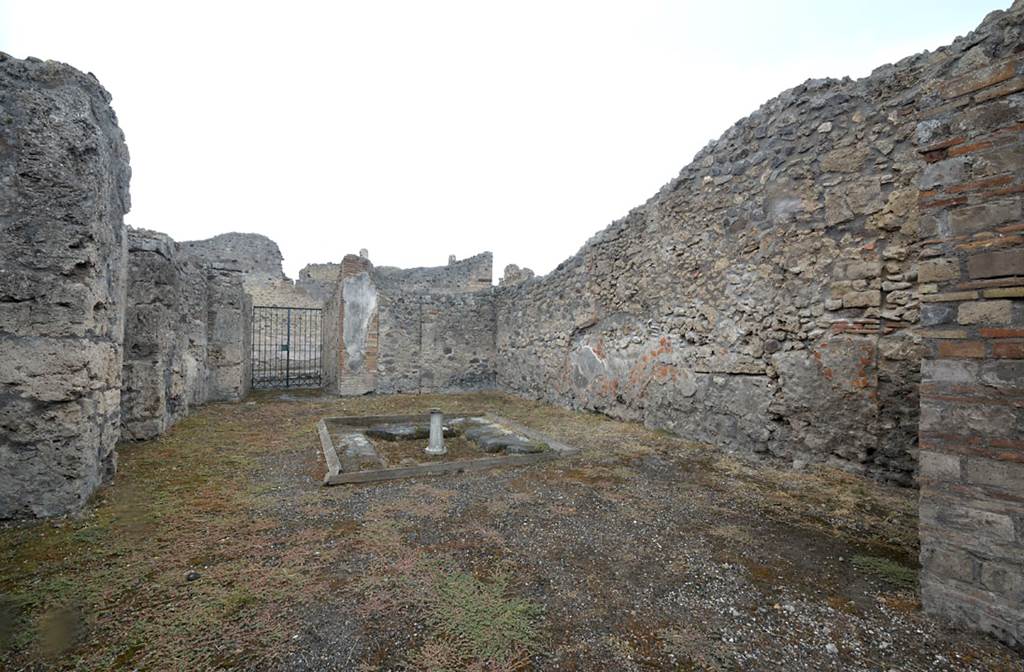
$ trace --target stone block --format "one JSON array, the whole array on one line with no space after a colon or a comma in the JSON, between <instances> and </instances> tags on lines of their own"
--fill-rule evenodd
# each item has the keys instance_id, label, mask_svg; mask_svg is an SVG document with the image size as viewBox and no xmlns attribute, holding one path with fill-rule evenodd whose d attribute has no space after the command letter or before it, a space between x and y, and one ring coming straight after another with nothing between
<instances>
[{"instance_id":1,"label":"stone block","mask_svg":"<svg viewBox=\"0 0 1024 672\"><path fill-rule=\"evenodd\" d=\"M967 178L970 165L966 157L953 158L925 165L918 179L918 184L921 190L929 190L940 186L956 184L965 181Z\"/></svg>"},{"instance_id":2,"label":"stone block","mask_svg":"<svg viewBox=\"0 0 1024 672\"><path fill-rule=\"evenodd\" d=\"M859 292L851 292L847 293L842 296L843 308L849 308L874 307L881 305L881 293L878 289Z\"/></svg>"},{"instance_id":3,"label":"stone block","mask_svg":"<svg viewBox=\"0 0 1024 672\"><path fill-rule=\"evenodd\" d=\"M939 282L956 279L960 278L960 268L957 260L948 258L941 258L922 261L918 263L918 280L921 282Z\"/></svg>"},{"instance_id":4,"label":"stone block","mask_svg":"<svg viewBox=\"0 0 1024 672\"><path fill-rule=\"evenodd\" d=\"M950 324L956 322L957 310L957 303L926 303L921 306L920 323L922 327L926 327Z\"/></svg>"},{"instance_id":5,"label":"stone block","mask_svg":"<svg viewBox=\"0 0 1024 672\"><path fill-rule=\"evenodd\" d=\"M919 454L919 463L920 479L925 480L955 482L961 481L961 465L959 456L922 450Z\"/></svg>"},{"instance_id":6,"label":"stone block","mask_svg":"<svg viewBox=\"0 0 1024 672\"><path fill-rule=\"evenodd\" d=\"M920 559L923 571L933 576L939 576L953 579L967 583L975 581L979 571L980 562L972 555L964 550L949 546L928 538L921 544Z\"/></svg>"},{"instance_id":7,"label":"stone block","mask_svg":"<svg viewBox=\"0 0 1024 672\"><path fill-rule=\"evenodd\" d=\"M1001 596L1011 603L1024 604L1024 564L995 561L987 561L980 564L980 584L986 589Z\"/></svg>"},{"instance_id":8,"label":"stone block","mask_svg":"<svg viewBox=\"0 0 1024 672\"><path fill-rule=\"evenodd\" d=\"M992 201L970 206L964 206L951 209L949 215L949 226L953 236L966 236L985 231L990 231L1001 224L1019 220L1021 216L1021 203L1020 199L999 201Z\"/></svg>"},{"instance_id":9,"label":"stone block","mask_svg":"<svg viewBox=\"0 0 1024 672\"><path fill-rule=\"evenodd\" d=\"M963 325L982 324L1006 324L1011 323L1013 302L1008 300L985 300L981 301L970 301L958 304L958 323Z\"/></svg>"},{"instance_id":10,"label":"stone block","mask_svg":"<svg viewBox=\"0 0 1024 672\"><path fill-rule=\"evenodd\" d=\"M971 278L977 279L1024 275L1024 248L1013 249L984 252L972 255L968 259L968 273Z\"/></svg>"},{"instance_id":11,"label":"stone block","mask_svg":"<svg viewBox=\"0 0 1024 672\"><path fill-rule=\"evenodd\" d=\"M966 472L966 482L997 488L1009 493L1019 493L1024 492L1024 464L1007 461L994 460L980 457L971 457L967 459Z\"/></svg>"}]
</instances>

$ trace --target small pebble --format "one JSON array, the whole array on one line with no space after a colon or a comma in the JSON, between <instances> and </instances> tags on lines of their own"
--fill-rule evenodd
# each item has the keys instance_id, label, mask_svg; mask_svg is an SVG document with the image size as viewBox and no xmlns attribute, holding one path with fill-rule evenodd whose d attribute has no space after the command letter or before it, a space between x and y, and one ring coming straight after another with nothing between
<instances>
[{"instance_id":1,"label":"small pebble","mask_svg":"<svg viewBox=\"0 0 1024 672\"><path fill-rule=\"evenodd\" d=\"M186 581L194 581L200 578L201 576L199 573L193 570L194 571L189 571L186 575Z\"/></svg>"}]
</instances>

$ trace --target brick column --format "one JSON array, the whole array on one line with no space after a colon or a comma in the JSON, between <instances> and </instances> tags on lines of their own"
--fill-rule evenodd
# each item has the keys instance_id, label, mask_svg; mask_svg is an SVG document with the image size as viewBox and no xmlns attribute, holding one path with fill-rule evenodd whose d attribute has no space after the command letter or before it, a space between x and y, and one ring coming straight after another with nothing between
<instances>
[{"instance_id":1,"label":"brick column","mask_svg":"<svg viewBox=\"0 0 1024 672\"><path fill-rule=\"evenodd\" d=\"M1016 57L996 61L944 81L924 98L917 133L923 164L920 187L922 252L918 275L922 304L921 321L926 353L922 366L920 437L920 480L921 592L924 609L989 633L1014 646L1024 643L1024 221L1021 214L1024 183L1024 112L1014 94L1024 88L1024 60Z\"/></svg>"}]
</instances>

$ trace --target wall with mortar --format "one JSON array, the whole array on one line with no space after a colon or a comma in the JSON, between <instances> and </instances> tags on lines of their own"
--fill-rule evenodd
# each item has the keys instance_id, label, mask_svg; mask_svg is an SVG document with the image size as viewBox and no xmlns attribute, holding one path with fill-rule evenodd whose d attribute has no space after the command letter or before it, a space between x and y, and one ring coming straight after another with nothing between
<instances>
[{"instance_id":1,"label":"wall with mortar","mask_svg":"<svg viewBox=\"0 0 1024 672\"><path fill-rule=\"evenodd\" d=\"M251 366L252 334L251 322L252 312L252 302L243 285L243 273L237 268L211 265L207 274L208 299L207 310L207 361L208 371L207 394L209 400L239 400L247 395L251 386L252 370Z\"/></svg>"},{"instance_id":2,"label":"wall with mortar","mask_svg":"<svg viewBox=\"0 0 1024 672\"><path fill-rule=\"evenodd\" d=\"M376 390L379 320L377 307L378 293L373 277L373 267L367 258L347 254L341 262L338 281L330 299L324 307L323 321L324 337L323 355L324 371L324 389L335 394L352 395L365 394Z\"/></svg>"},{"instance_id":3,"label":"wall with mortar","mask_svg":"<svg viewBox=\"0 0 1024 672\"><path fill-rule=\"evenodd\" d=\"M1024 648L1024 221L1021 214L1024 189L1024 56L1024 3L1016 3L1014 14L994 19L963 41L964 48L953 52L941 79L920 93L917 147L926 165L920 177L921 249L918 275L926 356L922 366L920 437L921 595L925 609L990 632L1009 643Z\"/></svg>"},{"instance_id":4,"label":"wall with mortar","mask_svg":"<svg viewBox=\"0 0 1024 672\"><path fill-rule=\"evenodd\" d=\"M742 452L770 455L800 464L814 460L906 485L914 480L916 461L920 340L915 331L922 316L916 278L920 250L918 190L923 166L917 151L916 101L951 70L978 57L972 40L1004 40L1006 18L987 22L980 33L934 53L914 56L880 68L863 80L811 80L772 99L699 153L688 167L645 204L601 232L550 275L498 289L498 381L501 386L548 401L605 412ZM1019 43L1019 34L1010 32L1005 39Z\"/></svg>"},{"instance_id":5,"label":"wall with mortar","mask_svg":"<svg viewBox=\"0 0 1024 672\"><path fill-rule=\"evenodd\" d=\"M169 237L152 231L128 229L128 278L122 395L122 434L125 439L143 440L156 437L189 412L190 407L212 400L237 400L246 394L250 378L247 339L250 332L251 309L242 284L241 270L216 267L204 260L191 256Z\"/></svg>"},{"instance_id":6,"label":"wall with mortar","mask_svg":"<svg viewBox=\"0 0 1024 672\"><path fill-rule=\"evenodd\" d=\"M309 264L301 269L295 285L303 291L320 305L324 305L329 300L338 281L340 270L340 264L334 263L321 263L317 264Z\"/></svg>"},{"instance_id":7,"label":"wall with mortar","mask_svg":"<svg viewBox=\"0 0 1024 672\"><path fill-rule=\"evenodd\" d=\"M392 267L380 267L375 269L378 284L386 291L393 294L414 292L439 294L468 293L488 290L492 287L493 255L489 252L485 252L463 260L450 259L446 266L403 269Z\"/></svg>"},{"instance_id":8,"label":"wall with mortar","mask_svg":"<svg viewBox=\"0 0 1024 672\"><path fill-rule=\"evenodd\" d=\"M78 509L116 466L115 446L120 430L120 393L126 262L123 216L129 208L129 176L128 153L107 93L94 78L63 64L35 59L18 60L0 53L0 264L0 460L0 518L55 515Z\"/></svg>"},{"instance_id":9,"label":"wall with mortar","mask_svg":"<svg viewBox=\"0 0 1024 672\"><path fill-rule=\"evenodd\" d=\"M462 262L452 261L446 267L407 269L375 269L368 259L348 254L341 264L337 288L325 308L325 361L326 389L335 393L466 391L492 388L495 383L495 307L490 278L491 254L485 253Z\"/></svg>"},{"instance_id":10,"label":"wall with mortar","mask_svg":"<svg viewBox=\"0 0 1024 672\"><path fill-rule=\"evenodd\" d=\"M452 294L434 294L414 292L380 295L378 376L377 391L390 393L405 392L448 392L493 389L496 383L495 308L493 291Z\"/></svg>"},{"instance_id":11,"label":"wall with mortar","mask_svg":"<svg viewBox=\"0 0 1024 672\"><path fill-rule=\"evenodd\" d=\"M125 439L147 439L161 434L187 412L190 400L197 392L187 389L185 356L193 356L178 326L192 325L179 317L184 305L183 289L185 270L178 256L175 243L168 236L150 231L128 229L128 271L122 395L122 434ZM192 386L205 388L205 371L200 373L199 366L205 369L205 358L191 367L193 371Z\"/></svg>"},{"instance_id":12,"label":"wall with mortar","mask_svg":"<svg viewBox=\"0 0 1024 672\"><path fill-rule=\"evenodd\" d=\"M250 294L254 305L320 308L324 300L312 296L305 288L294 283L283 273L282 264L283 258L277 243L263 235L248 233L227 233L203 240L180 242L183 252L191 257L200 259L218 267L235 269L241 273L246 291Z\"/></svg>"}]
</instances>

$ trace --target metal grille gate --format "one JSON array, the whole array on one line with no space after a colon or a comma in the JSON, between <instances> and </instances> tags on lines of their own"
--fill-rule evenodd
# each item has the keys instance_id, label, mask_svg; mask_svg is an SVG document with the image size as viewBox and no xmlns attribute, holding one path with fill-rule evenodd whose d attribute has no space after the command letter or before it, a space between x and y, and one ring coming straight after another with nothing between
<instances>
[{"instance_id":1,"label":"metal grille gate","mask_svg":"<svg viewBox=\"0 0 1024 672\"><path fill-rule=\"evenodd\" d=\"M322 310L317 308L254 306L252 319L252 387L256 389L301 387L320 387L322 379Z\"/></svg>"}]
</instances>

